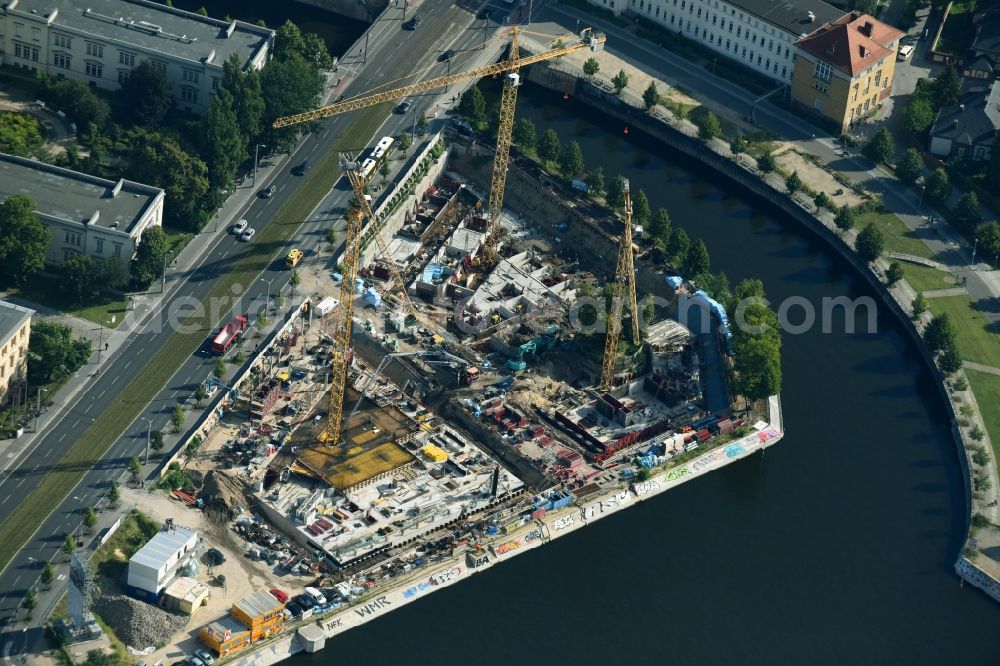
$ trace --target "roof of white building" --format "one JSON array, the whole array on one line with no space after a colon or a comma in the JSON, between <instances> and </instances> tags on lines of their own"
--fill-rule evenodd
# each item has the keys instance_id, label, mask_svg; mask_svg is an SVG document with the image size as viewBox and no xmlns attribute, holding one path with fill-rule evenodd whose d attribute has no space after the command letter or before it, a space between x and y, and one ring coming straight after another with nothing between
<instances>
[{"instance_id":1,"label":"roof of white building","mask_svg":"<svg viewBox=\"0 0 1000 666\"><path fill-rule=\"evenodd\" d=\"M130 565L134 563L143 566L157 570L176 556L196 533L192 530L182 527L176 527L171 530L159 532L137 552L130 559Z\"/></svg>"},{"instance_id":2,"label":"roof of white building","mask_svg":"<svg viewBox=\"0 0 1000 666\"><path fill-rule=\"evenodd\" d=\"M0 201L15 195L26 195L35 202L35 210L40 216L53 220L79 224L87 224L128 233L141 221L148 209L164 191L158 188L127 180L112 181L5 153L0 153Z\"/></svg>"},{"instance_id":3,"label":"roof of white building","mask_svg":"<svg viewBox=\"0 0 1000 666\"><path fill-rule=\"evenodd\" d=\"M238 54L244 66L273 38L273 30L238 21L227 22L169 7L162 3L138 0L13 0L4 7L7 14L16 11L46 17L56 14L51 20L53 27L63 26L91 34L94 38L124 45L133 45L139 49L195 62L206 62L219 66L233 54Z\"/></svg>"},{"instance_id":4,"label":"roof of white building","mask_svg":"<svg viewBox=\"0 0 1000 666\"><path fill-rule=\"evenodd\" d=\"M808 34L823 24L833 21L847 13L821 0L796 0L792 2L785 0L725 0L730 4L764 20L794 35Z\"/></svg>"},{"instance_id":5,"label":"roof of white building","mask_svg":"<svg viewBox=\"0 0 1000 666\"><path fill-rule=\"evenodd\" d=\"M24 326L25 321L29 320L36 311L4 301L0 301L0 346L6 344L6 342Z\"/></svg>"}]
</instances>

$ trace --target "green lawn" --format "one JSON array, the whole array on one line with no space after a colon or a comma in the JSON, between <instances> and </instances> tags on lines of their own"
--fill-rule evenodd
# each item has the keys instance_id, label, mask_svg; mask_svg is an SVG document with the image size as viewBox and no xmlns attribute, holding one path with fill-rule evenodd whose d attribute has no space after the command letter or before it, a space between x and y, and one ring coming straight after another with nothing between
<instances>
[{"instance_id":1,"label":"green lawn","mask_svg":"<svg viewBox=\"0 0 1000 666\"><path fill-rule=\"evenodd\" d=\"M6 567L14 553L27 541L43 521L117 440L128 425L149 403L181 365L197 350L215 323L200 320L192 333L174 333L149 360L140 372L79 436L73 446L53 468L22 500L6 521L0 524L0 542L6 546L0 551L0 572ZM205 301L223 297L233 298L235 284L245 289L273 259L277 251L298 228L327 193L339 174L339 152L357 146L357 137L372 136L389 112L392 103L388 102L356 115L329 152L320 159L313 170L305 177L296 196L284 204L269 224L259 230L255 242L248 245L248 249L215 284Z\"/></svg>"},{"instance_id":2,"label":"green lawn","mask_svg":"<svg viewBox=\"0 0 1000 666\"><path fill-rule=\"evenodd\" d=\"M994 460L1000 460L1000 376L980 372L973 370L966 370L966 374L977 401L981 414L992 444Z\"/></svg>"},{"instance_id":3,"label":"green lawn","mask_svg":"<svg viewBox=\"0 0 1000 666\"><path fill-rule=\"evenodd\" d=\"M918 291L928 291L956 287L954 279L950 272L936 269L903 261L898 262L903 266L905 278L914 289ZM951 279L951 282L946 282L946 279Z\"/></svg>"},{"instance_id":4,"label":"green lawn","mask_svg":"<svg viewBox=\"0 0 1000 666\"><path fill-rule=\"evenodd\" d=\"M962 55L968 50L975 35L976 28L972 20L975 2L955 2L952 7L942 31L940 39L935 49L940 52Z\"/></svg>"},{"instance_id":5,"label":"green lawn","mask_svg":"<svg viewBox=\"0 0 1000 666\"><path fill-rule=\"evenodd\" d=\"M167 258L168 262L176 258L188 243L195 236L192 233L164 227L163 229L165 233L167 242Z\"/></svg>"},{"instance_id":6,"label":"green lawn","mask_svg":"<svg viewBox=\"0 0 1000 666\"><path fill-rule=\"evenodd\" d=\"M895 214L889 213L866 212L857 217L855 226L859 230L872 221L883 232L885 239L885 251L913 255L933 259L933 255L927 247Z\"/></svg>"},{"instance_id":7,"label":"green lawn","mask_svg":"<svg viewBox=\"0 0 1000 666\"><path fill-rule=\"evenodd\" d=\"M102 324L107 327L115 328L123 322L126 311L126 298L112 295L103 295L82 306L78 300L68 295L60 288L56 279L46 276L35 275L31 278L27 284L9 291L11 295L18 296L34 303L79 317L97 324ZM115 320L113 324L109 323L113 316Z\"/></svg>"},{"instance_id":8,"label":"green lawn","mask_svg":"<svg viewBox=\"0 0 1000 666\"><path fill-rule=\"evenodd\" d=\"M956 327L958 348L961 357L965 360L1000 368L1000 335L987 329L989 323L984 314L974 308L971 299L967 296L948 297L927 299L930 311L936 315L947 313Z\"/></svg>"}]
</instances>

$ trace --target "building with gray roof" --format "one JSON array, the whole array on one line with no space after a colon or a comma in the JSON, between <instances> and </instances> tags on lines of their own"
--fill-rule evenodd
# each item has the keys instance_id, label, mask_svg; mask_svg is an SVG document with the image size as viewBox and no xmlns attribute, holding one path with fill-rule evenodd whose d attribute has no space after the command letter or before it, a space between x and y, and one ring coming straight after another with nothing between
<instances>
[{"instance_id":1,"label":"building with gray roof","mask_svg":"<svg viewBox=\"0 0 1000 666\"><path fill-rule=\"evenodd\" d=\"M27 355L30 336L31 321L34 311L5 301L0 301L0 402L5 401L12 387L18 386L25 380Z\"/></svg>"},{"instance_id":2,"label":"building with gray roof","mask_svg":"<svg viewBox=\"0 0 1000 666\"><path fill-rule=\"evenodd\" d=\"M112 90L118 89L138 64L147 60L163 72L173 85L174 96L180 108L197 113L205 109L221 83L224 62L235 55L243 68L261 69L266 63L274 40L274 31L239 21L222 21L145 0L10 0L0 10L3 63L46 73L51 76L69 78Z\"/></svg>"},{"instance_id":3,"label":"building with gray roof","mask_svg":"<svg viewBox=\"0 0 1000 666\"><path fill-rule=\"evenodd\" d=\"M958 104L940 109L929 134L930 138L929 150L933 154L944 157L953 155L966 160L980 162L988 160L996 146L997 135L1000 130L1000 82L967 79L963 84Z\"/></svg>"},{"instance_id":4,"label":"building with gray roof","mask_svg":"<svg viewBox=\"0 0 1000 666\"><path fill-rule=\"evenodd\" d=\"M15 195L26 195L34 201L36 211L43 224L51 231L51 237L45 260L48 265L58 265L74 254L86 254L95 259L114 257L127 264L133 256L143 231L151 226L162 226L164 191L158 188L123 179L112 181L21 157L0 153L0 201Z\"/></svg>"},{"instance_id":5,"label":"building with gray roof","mask_svg":"<svg viewBox=\"0 0 1000 666\"><path fill-rule=\"evenodd\" d=\"M135 596L154 601L179 574L180 570L194 558L198 537L195 531L182 527L170 527L158 533L130 558L127 581L129 591Z\"/></svg>"}]
</instances>

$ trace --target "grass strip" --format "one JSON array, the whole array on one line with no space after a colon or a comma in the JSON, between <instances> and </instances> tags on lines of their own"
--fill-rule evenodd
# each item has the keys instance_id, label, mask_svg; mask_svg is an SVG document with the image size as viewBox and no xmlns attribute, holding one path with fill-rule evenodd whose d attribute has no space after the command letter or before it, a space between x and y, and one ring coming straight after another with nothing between
<instances>
[{"instance_id":1,"label":"grass strip","mask_svg":"<svg viewBox=\"0 0 1000 666\"><path fill-rule=\"evenodd\" d=\"M893 213L866 212L859 215L856 220L855 227L860 230L868 224L873 222L883 233L885 240L885 251L912 255L930 259L934 258L933 254L920 238L911 230Z\"/></svg>"},{"instance_id":2,"label":"grass strip","mask_svg":"<svg viewBox=\"0 0 1000 666\"><path fill-rule=\"evenodd\" d=\"M905 279L918 292L952 288L956 286L955 280L950 272L915 264L900 260L900 264L903 268Z\"/></svg>"},{"instance_id":3,"label":"grass strip","mask_svg":"<svg viewBox=\"0 0 1000 666\"><path fill-rule=\"evenodd\" d=\"M958 349L961 359L1000 368L1000 336L985 314L979 310L969 297L964 295L927 299L928 307L933 314L938 315L946 313L956 328Z\"/></svg>"},{"instance_id":4,"label":"grass strip","mask_svg":"<svg viewBox=\"0 0 1000 666\"><path fill-rule=\"evenodd\" d=\"M966 375L977 402L983 421L991 442L994 460L1000 461L1000 376L969 369L966 369Z\"/></svg>"},{"instance_id":5,"label":"grass strip","mask_svg":"<svg viewBox=\"0 0 1000 666\"><path fill-rule=\"evenodd\" d=\"M34 487L0 527L0 542L7 546L0 551L0 572L6 567L16 553L94 465L121 436L128 426L160 391L165 383L201 345L208 331L216 323L205 321L197 333L174 332L137 375L80 435L63 457ZM240 285L245 289L267 266L273 258L277 246L287 241L326 195L339 175L339 151L357 147L357 137L370 137L383 122L391 105L387 103L361 113L345 129L332 147L304 179L296 194L285 203L268 225L258 231L257 238L243 255L235 259L230 269L217 279L208 297L232 297L232 285ZM128 462L118 461L123 468Z\"/></svg>"}]
</instances>

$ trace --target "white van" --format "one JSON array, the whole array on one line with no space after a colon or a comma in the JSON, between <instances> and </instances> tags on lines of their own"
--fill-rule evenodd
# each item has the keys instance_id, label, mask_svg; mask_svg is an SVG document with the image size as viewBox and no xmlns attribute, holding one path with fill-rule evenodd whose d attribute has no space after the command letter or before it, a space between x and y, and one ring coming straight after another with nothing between
<instances>
[{"instance_id":1,"label":"white van","mask_svg":"<svg viewBox=\"0 0 1000 666\"><path fill-rule=\"evenodd\" d=\"M913 54L914 50L914 46L910 44L905 44L900 47L898 52L897 59L900 61L905 61Z\"/></svg>"},{"instance_id":2,"label":"white van","mask_svg":"<svg viewBox=\"0 0 1000 666\"><path fill-rule=\"evenodd\" d=\"M317 605L322 606L326 605L327 601L325 597L317 588L313 587L305 587L304 593L315 601Z\"/></svg>"}]
</instances>

